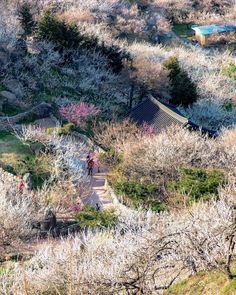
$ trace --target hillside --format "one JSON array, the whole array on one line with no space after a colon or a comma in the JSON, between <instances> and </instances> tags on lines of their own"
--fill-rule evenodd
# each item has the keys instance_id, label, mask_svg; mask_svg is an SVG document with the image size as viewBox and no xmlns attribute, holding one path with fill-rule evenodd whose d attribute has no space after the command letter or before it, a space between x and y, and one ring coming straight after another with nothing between
<instances>
[{"instance_id":1,"label":"hillside","mask_svg":"<svg viewBox=\"0 0 236 295\"><path fill-rule=\"evenodd\" d=\"M180 295L184 294L193 295L199 295L204 294L208 295L212 294L227 295L231 295L236 294L236 284L235 280L231 281L228 281L227 277L221 273L217 271L210 271L206 273L202 272L198 274L180 282L172 286L168 291L164 292L165 295Z\"/></svg>"},{"instance_id":2,"label":"hillside","mask_svg":"<svg viewBox=\"0 0 236 295\"><path fill-rule=\"evenodd\" d=\"M236 295L235 272L236 242L236 7L234 0L5 0L0 2L0 295L110 295L209 294Z\"/></svg>"}]
</instances>

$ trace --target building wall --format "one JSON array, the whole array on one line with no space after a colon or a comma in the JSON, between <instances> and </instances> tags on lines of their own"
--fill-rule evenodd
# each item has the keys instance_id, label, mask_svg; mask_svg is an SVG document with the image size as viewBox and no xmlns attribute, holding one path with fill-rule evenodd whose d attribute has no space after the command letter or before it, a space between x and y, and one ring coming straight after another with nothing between
<instances>
[{"instance_id":1,"label":"building wall","mask_svg":"<svg viewBox=\"0 0 236 295\"><path fill-rule=\"evenodd\" d=\"M207 36L202 35L198 33L196 33L195 36L196 40L200 43L199 44L203 46L206 45L207 40L206 36L207 38Z\"/></svg>"},{"instance_id":2,"label":"building wall","mask_svg":"<svg viewBox=\"0 0 236 295\"><path fill-rule=\"evenodd\" d=\"M198 33L195 34L195 37L199 43L199 44L203 46L219 42L222 40L220 39L227 39L227 36L229 40L227 41L231 41L235 40L236 42L236 31L231 32L227 32L214 34L210 35L202 35Z\"/></svg>"}]
</instances>

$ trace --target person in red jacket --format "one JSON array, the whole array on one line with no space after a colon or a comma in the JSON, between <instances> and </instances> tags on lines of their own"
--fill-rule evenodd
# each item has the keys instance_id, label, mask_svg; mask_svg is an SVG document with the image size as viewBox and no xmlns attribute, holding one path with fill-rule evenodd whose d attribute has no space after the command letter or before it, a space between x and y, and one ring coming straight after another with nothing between
<instances>
[{"instance_id":1,"label":"person in red jacket","mask_svg":"<svg viewBox=\"0 0 236 295\"><path fill-rule=\"evenodd\" d=\"M94 160L91 158L88 162L88 175L91 175L92 177L94 165Z\"/></svg>"},{"instance_id":2,"label":"person in red jacket","mask_svg":"<svg viewBox=\"0 0 236 295\"><path fill-rule=\"evenodd\" d=\"M25 188L25 184L22 175L20 178L20 182L18 188L21 193L23 193L23 192Z\"/></svg>"}]
</instances>

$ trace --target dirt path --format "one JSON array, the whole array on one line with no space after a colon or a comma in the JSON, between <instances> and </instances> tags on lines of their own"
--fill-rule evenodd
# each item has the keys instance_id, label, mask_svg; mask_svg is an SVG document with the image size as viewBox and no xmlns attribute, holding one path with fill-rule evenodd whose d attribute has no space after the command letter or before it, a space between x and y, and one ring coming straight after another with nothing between
<instances>
[{"instance_id":1,"label":"dirt path","mask_svg":"<svg viewBox=\"0 0 236 295\"><path fill-rule=\"evenodd\" d=\"M110 196L109 195L105 186L106 178L106 172L99 172L101 173L96 173L94 174L96 175L92 176L91 181L92 192L91 194L85 201L86 204L91 206L96 207L96 203L102 209L107 209L113 207L114 205Z\"/></svg>"}]
</instances>

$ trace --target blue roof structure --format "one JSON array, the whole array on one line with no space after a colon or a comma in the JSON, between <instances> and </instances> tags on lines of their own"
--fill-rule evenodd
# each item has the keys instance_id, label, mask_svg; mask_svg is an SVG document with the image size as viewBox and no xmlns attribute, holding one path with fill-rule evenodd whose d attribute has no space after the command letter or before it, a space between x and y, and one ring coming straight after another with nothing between
<instances>
[{"instance_id":1,"label":"blue roof structure","mask_svg":"<svg viewBox=\"0 0 236 295\"><path fill-rule=\"evenodd\" d=\"M194 27L193 25L192 29L196 32L202 35L210 35L214 33L222 33L232 31L236 31L236 23L225 23L223 24L217 24L202 26L198 26Z\"/></svg>"}]
</instances>

